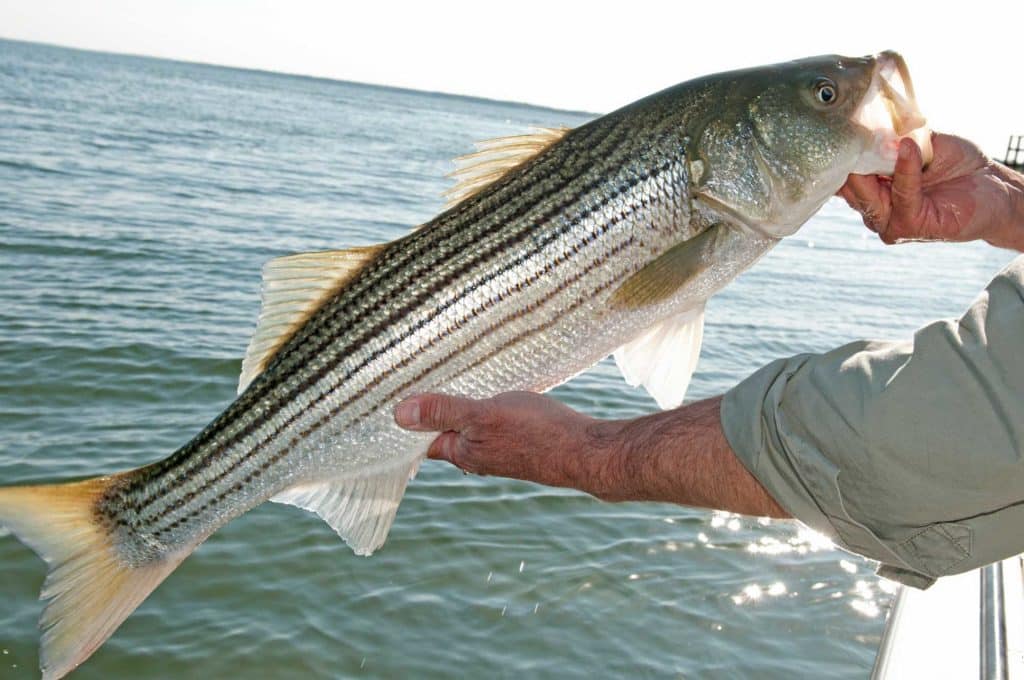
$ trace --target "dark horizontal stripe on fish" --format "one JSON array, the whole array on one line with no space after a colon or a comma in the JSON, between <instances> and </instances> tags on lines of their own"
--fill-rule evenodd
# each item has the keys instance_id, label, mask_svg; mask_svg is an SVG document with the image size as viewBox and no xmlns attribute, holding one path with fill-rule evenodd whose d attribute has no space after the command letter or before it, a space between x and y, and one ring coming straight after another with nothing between
<instances>
[{"instance_id":1,"label":"dark horizontal stripe on fish","mask_svg":"<svg viewBox=\"0 0 1024 680\"><path fill-rule=\"evenodd\" d=\"M247 456L238 458L233 464L211 479L201 481L198 487L176 499L152 515L147 516L140 514L140 520L151 522L158 522L169 514L185 506L210 487L220 482L246 462L254 458L259 451L282 431L290 427L302 413L293 416L277 427L275 431L256 444ZM616 219L605 221L599 230L587 234L583 244L589 244L602 236L625 216L621 215ZM313 408L346 383L341 379L335 387L321 395L306 408ZM367 393L375 385L372 383L338 407L343 408ZM514 262L485 280L480 285L488 283L505 271L522 263ZM475 308L461 318L458 323L462 323L477 315L482 309ZM521 256L522 261L539 253L542 247L538 247ZM541 301L545 302L562 291L557 289ZM586 269L576 275L574 280L588 273L592 269ZM463 298L479 286L463 290ZM390 348L386 347L379 354L386 352ZM287 451L295 441L283 450ZM551 244L546 242L543 247Z\"/></svg>"},{"instance_id":2,"label":"dark horizontal stripe on fish","mask_svg":"<svg viewBox=\"0 0 1024 680\"><path fill-rule=\"evenodd\" d=\"M636 242L635 237L630 237L572 276L559 288L522 309L508 314L489 326L477 336L440 358L353 419L353 424L383 406L455 356L465 352L477 344L480 340L504 325L522 318L529 313L535 312L566 289L578 282L595 269ZM432 337L419 351L428 350L488 307L507 298L514 289L507 289L495 300L488 300L454 322L454 327ZM369 393L374 388L378 386L384 377L383 373L324 416L324 420L328 420ZM322 425L318 424L300 433L285 448L290 447ZM409 354L392 368L392 372L406 367L415 357ZM502 345L489 357L525 336L519 335ZM338 387L322 396L320 401L331 396ZM587 294L591 296L604 290L603 286ZM556 262L551 266L559 266L562 262ZM576 306L570 306L570 312Z\"/></svg>"},{"instance_id":3,"label":"dark horizontal stripe on fish","mask_svg":"<svg viewBox=\"0 0 1024 680\"><path fill-rule=\"evenodd\" d=\"M485 362L495 357L503 351L528 336L550 329L560 319L556 317L521 333L474 361L462 370L452 375L452 379L460 377L477 368ZM451 358L451 355L432 364L429 369L395 389L376 404L362 413L353 420L353 425L371 414L379 408L399 396L417 382ZM561 312L562 315L572 312L593 296L606 291L614 285L617 281L610 281L592 290ZM595 268L603 265L607 260L633 244L633 239L629 239L613 249L583 274L568 283L572 285ZM468 345L474 345L489 333L494 332L504 324L522 317L522 313L508 316L498 322L494 323ZM535 304L523 311L534 311L547 300ZM457 352L462 353L468 346Z\"/></svg>"},{"instance_id":4,"label":"dark horizontal stripe on fish","mask_svg":"<svg viewBox=\"0 0 1024 680\"><path fill-rule=\"evenodd\" d=\"M186 505L198 495L222 480L249 459L256 455L250 455L239 459L221 474L214 479L201 484L197 488L163 508L155 519L160 519ZM357 399L365 395L366 391L373 388L380 381L374 381L338 408L344 408ZM314 407L340 388L340 384L331 390L326 392L309 406ZM281 425L275 433L289 427L294 423L295 417L291 417L285 424ZM254 449L251 454L257 454L272 436L259 443ZM606 231L617 222L616 218L612 218L603 225L603 229ZM643 201L639 204L632 207L633 209L647 207L647 201ZM587 243L576 242L574 252L578 252L579 248ZM472 317L465 317L461 320L456 322L457 327ZM597 238L597 234L591 233L588 237L588 241ZM472 315L478 314L483 309L476 309ZM621 220L628 212L618 216ZM298 440L292 442L286 449L298 441ZM493 280L493 277L485 282Z\"/></svg>"},{"instance_id":5,"label":"dark horizontal stripe on fish","mask_svg":"<svg viewBox=\"0 0 1024 680\"><path fill-rule=\"evenodd\" d=\"M210 462L212 458L250 434L258 426L257 419L252 420L216 449L205 456L192 457L194 453L204 444L208 444L214 435L224 429L226 424L243 417L254 402L265 396L266 392L278 386L287 374L280 375L269 367L255 382L254 387L258 388L250 395L244 395L219 418L210 424L198 436L175 455L165 460L158 470L154 470L154 475L164 475L177 467L186 466L182 474L186 475ZM457 278L480 262L490 257L496 252L523 240L523 236L528 235L533 224L553 217L571 204L590 194L607 180L607 176L599 175L589 184L573 194L569 195L561 204L551 207L548 212L531 222L524 222L522 227L508 235L508 241L494 244L491 249L476 254L476 258L465 264L463 268L449 277L452 280L445 280L441 282L442 287ZM316 331L321 330L325 320L339 315L340 310L331 310L331 314L317 314L312 321L319 321L303 329L301 342L289 342L283 352L273 363L282 362L299 348L303 349L303 355L294 360L298 363L304 363L336 339L337 334L324 334L319 342L306 343L310 335L316 336ZM366 340L373 337L396 320L408 314L421 301L422 295L374 327L367 329L360 338L361 342L350 348L348 354L358 351ZM424 247L406 257L413 260L416 253L425 250L437 252L437 242L459 235L461 225L453 223L446 231L440 228L431 226L426 229L426 234L439 237L433 241L426 239L420 244ZM337 365L337 360L281 398L277 401L287 403L307 389L310 383L320 379ZM145 495L144 480L135 488L131 489L132 495L141 493L143 497L134 503L136 511L153 500L155 495ZM618 193L627 191L638 182L649 178L651 174L633 178L633 184L620 186L618 191L612 193L613 199ZM529 196L529 204L526 211L521 211L520 216L544 199ZM377 308L372 305L364 305L364 317ZM497 233L503 225L493 219L496 228L489 233ZM565 190L563 185L550 190L555 193ZM386 300L388 296L379 296L377 302ZM414 272L406 272L406 278L413 276ZM482 205L477 208L485 211L488 206ZM346 325L352 325L352 319L346 319ZM172 482L177 483L181 481L180 475ZM543 184L542 180L535 180L537 184ZM363 287L370 287L371 283L367 282ZM434 291L428 291L425 295L432 295ZM400 281L393 286L408 282ZM615 135L605 135L609 139ZM277 411L281 407L280 403L276 407ZM585 219L581 215L576 219ZM357 315L357 319L364 318Z\"/></svg>"},{"instance_id":6,"label":"dark horizontal stripe on fish","mask_svg":"<svg viewBox=\"0 0 1024 680\"><path fill-rule=\"evenodd\" d=\"M281 460L298 444L321 428L345 408L355 401L354 397L334 408L305 430L295 436L275 454L262 462L244 478L187 513L162 526L158 524L152 535L158 539L223 501L233 492L239 491ZM447 356L436 361L425 370L392 392L385 398L353 420L349 427L395 397L402 391L446 363L453 355L461 353L478 342L487 333L483 333ZM635 240L631 238L597 259L570 279L566 285L572 285L581 280L594 270L602 266L612 257L631 245ZM563 292L564 287L553 291L534 303L532 307L511 313L492 325L489 329L494 330L509 322L522 317L529 311L535 311ZM520 341L524 337L539 332L557 322L557 317L524 331L490 353L489 357ZM562 314L570 313L599 293L611 287L615 282L607 282L595 290L580 295ZM223 471L203 489L215 484L235 471L237 467ZM477 367L482 359L472 364ZM155 517L156 522L163 517Z\"/></svg>"},{"instance_id":7,"label":"dark horizontal stripe on fish","mask_svg":"<svg viewBox=\"0 0 1024 680\"><path fill-rule=\"evenodd\" d=\"M635 176L632 183L620 185L615 191L600 196L600 200L588 210L580 213L573 219L567 220L565 226L547 236L543 241L512 265L531 257L555 240L595 213L604 210L608 204L630 191L637 185L671 169L672 161L665 161L663 165L644 175ZM393 339L383 348L371 355L340 379L339 383L349 379L384 353L393 348L432 321L449 307L463 299L460 296L439 307L432 315L410 329L406 335ZM337 365L344 357L362 347L349 348L347 355L338 354L338 360L328 363L312 377L308 377L301 387L294 390L287 402L306 391ZM258 443L251 453L255 453L266 443L291 424L294 418L287 421ZM225 449L252 432L255 428L255 420L250 426L235 436L232 441L226 443L221 450ZM185 469L181 474L187 474L196 467L201 467L218 453L212 452ZM589 191L573 195L566 203L577 202L583 197L591 195L595 187L588 187ZM411 310L403 309L393 313L381 326L385 327L394 321L394 317L408 314ZM492 280L493 277L482 280L475 285L463 290L462 297ZM428 294L432 294L451 282L445 279L434 286ZM550 210L555 213L564 211L566 205L558 205ZM141 500L141 504L148 504L156 495ZM280 407L266 414L262 414L264 418L271 417ZM463 272L471 268L473 264L468 264L458 271ZM453 273L450 278L455 279L463 274ZM179 476L174 482L180 482L183 477ZM614 223L604 225L605 230ZM205 487L195 492L200 494ZM528 233L530 229L524 229L523 233ZM173 512L172 507L166 510Z\"/></svg>"}]
</instances>

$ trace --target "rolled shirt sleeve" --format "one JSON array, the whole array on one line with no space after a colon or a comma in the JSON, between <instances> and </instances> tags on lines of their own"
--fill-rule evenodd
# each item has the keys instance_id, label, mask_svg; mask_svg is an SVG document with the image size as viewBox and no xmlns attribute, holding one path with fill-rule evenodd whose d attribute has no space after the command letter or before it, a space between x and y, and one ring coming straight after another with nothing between
<instances>
[{"instance_id":1,"label":"rolled shirt sleeve","mask_svg":"<svg viewBox=\"0 0 1024 680\"><path fill-rule=\"evenodd\" d=\"M722 406L722 426L733 450L781 506L807 525L829 536L840 547L880 562L878 574L923 589L940 576L965 571L1024 551L1024 257L1018 257L990 283L961 319L931 323L905 342L854 342L824 354L807 354L772 362L727 393Z\"/></svg>"}]
</instances>

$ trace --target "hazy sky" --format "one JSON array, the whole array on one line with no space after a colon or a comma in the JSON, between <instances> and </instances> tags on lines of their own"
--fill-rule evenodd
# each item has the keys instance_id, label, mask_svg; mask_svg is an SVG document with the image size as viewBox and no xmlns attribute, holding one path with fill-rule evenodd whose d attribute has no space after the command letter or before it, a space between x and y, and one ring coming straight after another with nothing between
<instances>
[{"instance_id":1,"label":"hazy sky","mask_svg":"<svg viewBox=\"0 0 1024 680\"><path fill-rule=\"evenodd\" d=\"M1021 79L1024 2L1011 0L997 9L994 3L942 3L823 1L807 3L703 1L699 2L619 0L605 3L520 0L509 2L421 2L294 0L5 0L0 3L0 36L100 50L142 54L528 102L555 107L604 112L663 87L702 74L823 53L867 54L890 48L902 52L909 63L921 106L934 127L976 139L989 153L1002 157L1008 134L1024 134L1024 87Z\"/></svg>"}]
</instances>

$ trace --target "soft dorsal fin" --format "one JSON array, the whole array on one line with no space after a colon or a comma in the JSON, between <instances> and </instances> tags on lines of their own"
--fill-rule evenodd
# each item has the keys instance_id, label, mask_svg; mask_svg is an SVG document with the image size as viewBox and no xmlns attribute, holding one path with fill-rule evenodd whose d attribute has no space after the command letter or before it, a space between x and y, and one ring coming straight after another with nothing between
<instances>
[{"instance_id":1,"label":"soft dorsal fin","mask_svg":"<svg viewBox=\"0 0 1024 680\"><path fill-rule=\"evenodd\" d=\"M259 375L280 348L324 302L338 291L383 250L386 244L292 255L271 259L263 268L262 305L256 329L248 347L242 366L238 389L239 394Z\"/></svg>"},{"instance_id":2,"label":"soft dorsal fin","mask_svg":"<svg viewBox=\"0 0 1024 680\"><path fill-rule=\"evenodd\" d=\"M497 138L475 143L476 152L455 158L456 170L448 175L456 180L456 184L443 193L446 200L445 209L449 209L479 192L513 169L521 165L564 137L571 129L567 127L548 128L544 127L531 127L531 133Z\"/></svg>"},{"instance_id":3,"label":"soft dorsal fin","mask_svg":"<svg viewBox=\"0 0 1024 680\"><path fill-rule=\"evenodd\" d=\"M681 405L698 360L702 341L704 313L704 305L701 304L653 327L614 353L615 359L628 384L635 386L642 385L663 410Z\"/></svg>"}]
</instances>

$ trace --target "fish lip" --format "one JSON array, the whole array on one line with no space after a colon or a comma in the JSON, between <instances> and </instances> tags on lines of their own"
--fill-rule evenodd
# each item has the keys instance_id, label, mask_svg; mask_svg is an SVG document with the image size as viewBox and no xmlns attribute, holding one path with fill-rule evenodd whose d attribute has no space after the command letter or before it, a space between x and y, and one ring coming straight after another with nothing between
<instances>
[{"instance_id":1,"label":"fish lip","mask_svg":"<svg viewBox=\"0 0 1024 680\"><path fill-rule=\"evenodd\" d=\"M930 163L932 157L931 132L926 126L926 119L919 109L913 84L906 62L900 54L894 51L883 51L870 58L874 63L868 89L854 113L852 120L866 131L871 139L872 152L868 155L880 163L874 172L882 171L891 175L901 138L909 137L921 148L924 164Z\"/></svg>"}]
</instances>

